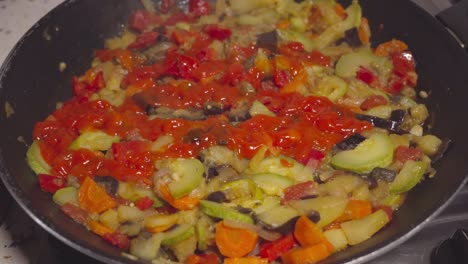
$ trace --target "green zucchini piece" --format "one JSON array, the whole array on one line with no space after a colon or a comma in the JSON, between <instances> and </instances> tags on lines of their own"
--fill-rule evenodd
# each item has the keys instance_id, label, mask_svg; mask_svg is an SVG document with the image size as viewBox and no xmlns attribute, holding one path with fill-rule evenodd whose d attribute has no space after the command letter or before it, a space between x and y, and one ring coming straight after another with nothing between
<instances>
[{"instance_id":1,"label":"green zucchini piece","mask_svg":"<svg viewBox=\"0 0 468 264\"><path fill-rule=\"evenodd\" d=\"M169 231L163 233L164 236L162 240L161 245L166 246L171 246L176 244L186 239L187 239L195 234L195 229L193 225L187 224L181 224L174 228Z\"/></svg>"},{"instance_id":2,"label":"green zucchini piece","mask_svg":"<svg viewBox=\"0 0 468 264\"><path fill-rule=\"evenodd\" d=\"M312 92L312 94L326 97L332 101L333 102L335 102L341 98L345 95L348 89L348 84L342 79L336 76L326 76L320 80L316 88Z\"/></svg>"},{"instance_id":3,"label":"green zucchini piece","mask_svg":"<svg viewBox=\"0 0 468 264\"><path fill-rule=\"evenodd\" d=\"M280 205L281 201L281 200L279 197L275 196L266 196L263 200L261 204L253 208L254 213L258 215L259 214L269 211L276 207Z\"/></svg>"},{"instance_id":4,"label":"green zucchini piece","mask_svg":"<svg viewBox=\"0 0 468 264\"><path fill-rule=\"evenodd\" d=\"M154 234L149 238L147 239L141 236L135 238L130 241L130 246L129 253L141 259L150 261L156 258L163 238L163 234Z\"/></svg>"},{"instance_id":5,"label":"green zucchini piece","mask_svg":"<svg viewBox=\"0 0 468 264\"><path fill-rule=\"evenodd\" d=\"M119 181L118 189L117 190L117 194L122 198L132 202L136 202L137 200L141 198L146 197L150 198L155 203L151 206L155 208L160 207L163 205L162 201L159 199L151 189L149 189L135 185L134 183L125 182L121 182Z\"/></svg>"},{"instance_id":6,"label":"green zucchini piece","mask_svg":"<svg viewBox=\"0 0 468 264\"><path fill-rule=\"evenodd\" d=\"M174 245L170 246L170 248L174 254L177 260L181 263L185 263L185 261L189 256L194 254L196 249L197 249L197 237L193 235L186 239L174 244Z\"/></svg>"},{"instance_id":7,"label":"green zucchini piece","mask_svg":"<svg viewBox=\"0 0 468 264\"><path fill-rule=\"evenodd\" d=\"M395 177L394 181L389 184L389 189L390 193L395 194L400 194L408 191L421 181L426 171L428 166L426 162L420 161L415 161L409 160L404 163L403 167L399 173Z\"/></svg>"},{"instance_id":8,"label":"green zucchini piece","mask_svg":"<svg viewBox=\"0 0 468 264\"><path fill-rule=\"evenodd\" d=\"M390 220L387 214L382 210L378 210L372 214L358 220L352 220L341 224L341 227L345 234L347 238L350 245L355 245L360 243L370 238L374 234L386 225Z\"/></svg>"},{"instance_id":9,"label":"green zucchini piece","mask_svg":"<svg viewBox=\"0 0 468 264\"><path fill-rule=\"evenodd\" d=\"M294 184L294 182L291 178L271 173L266 173L262 174L256 174L252 176L252 178L256 185L264 191L268 195L283 196L283 190L288 187Z\"/></svg>"},{"instance_id":10,"label":"green zucchini piece","mask_svg":"<svg viewBox=\"0 0 468 264\"><path fill-rule=\"evenodd\" d=\"M202 212L209 216L221 219L225 219L249 223L254 223L253 219L248 215L244 214L243 214L232 208L218 203L205 200L201 200L200 203L200 208Z\"/></svg>"},{"instance_id":11,"label":"green zucchini piece","mask_svg":"<svg viewBox=\"0 0 468 264\"><path fill-rule=\"evenodd\" d=\"M269 210L257 215L256 216L257 221L268 229L272 230L276 230L283 233L290 233L294 228L295 223L297 219L300 215L300 212L294 208L286 205L280 205Z\"/></svg>"},{"instance_id":12,"label":"green zucchini piece","mask_svg":"<svg viewBox=\"0 0 468 264\"><path fill-rule=\"evenodd\" d=\"M104 212L99 215L99 221L107 227L113 229L111 230L116 230L118 229L120 224L119 221L118 213L116 209L110 209Z\"/></svg>"},{"instance_id":13,"label":"green zucchini piece","mask_svg":"<svg viewBox=\"0 0 468 264\"><path fill-rule=\"evenodd\" d=\"M243 179L235 180L222 185L220 188L221 191L223 191L227 198L227 199L231 201L239 199L250 199L254 197L256 193L257 188L255 184L251 179L245 178Z\"/></svg>"},{"instance_id":14,"label":"green zucchini piece","mask_svg":"<svg viewBox=\"0 0 468 264\"><path fill-rule=\"evenodd\" d=\"M367 139L360 143L355 149L351 150L341 151L331 158L331 164L337 168L358 173L370 173L375 167L380 167L384 168L390 165L393 159L393 143L387 134L377 133L372 135Z\"/></svg>"},{"instance_id":15,"label":"green zucchini piece","mask_svg":"<svg viewBox=\"0 0 468 264\"><path fill-rule=\"evenodd\" d=\"M168 184L169 191L174 198L177 199L189 194L191 192L201 184L203 180L204 168L203 164L197 159L172 159L167 161L163 166L169 168L173 181Z\"/></svg>"},{"instance_id":16,"label":"green zucchini piece","mask_svg":"<svg viewBox=\"0 0 468 264\"><path fill-rule=\"evenodd\" d=\"M133 207L124 205L120 205L117 209L119 220L120 223L131 222L137 222L144 219L145 217L145 213L137 208L138 207Z\"/></svg>"},{"instance_id":17,"label":"green zucchini piece","mask_svg":"<svg viewBox=\"0 0 468 264\"><path fill-rule=\"evenodd\" d=\"M55 192L52 198L55 203L61 206L66 203L70 203L76 205L78 205L78 190L74 187L66 187L60 189Z\"/></svg>"},{"instance_id":18,"label":"green zucchini piece","mask_svg":"<svg viewBox=\"0 0 468 264\"><path fill-rule=\"evenodd\" d=\"M86 131L73 141L69 147L71 150L86 149L97 151L105 151L111 148L112 144L120 141L120 138L117 136L112 136L102 131Z\"/></svg>"},{"instance_id":19,"label":"green zucchini piece","mask_svg":"<svg viewBox=\"0 0 468 264\"><path fill-rule=\"evenodd\" d=\"M250 115L253 116L262 114L263 115L272 116L276 116L273 112L269 110L266 106L257 100L255 101L254 101L249 111Z\"/></svg>"},{"instance_id":20,"label":"green zucchini piece","mask_svg":"<svg viewBox=\"0 0 468 264\"><path fill-rule=\"evenodd\" d=\"M288 177L296 181L301 182L309 180L313 180L313 171L291 158L281 155L275 157L271 156L263 159L259 161L259 156L257 159L255 154L254 158L255 162L251 161L250 167L244 173L250 174L254 174L269 173L276 174ZM283 165L285 160L290 166ZM260 157L263 152L264 149L260 149L262 153L258 153Z\"/></svg>"},{"instance_id":21,"label":"green zucchini piece","mask_svg":"<svg viewBox=\"0 0 468 264\"><path fill-rule=\"evenodd\" d=\"M341 228L337 229L333 229L322 232L327 239L333 246L335 252L338 251L345 249L348 245L348 241L344 232Z\"/></svg>"},{"instance_id":22,"label":"green zucchini piece","mask_svg":"<svg viewBox=\"0 0 468 264\"><path fill-rule=\"evenodd\" d=\"M316 225L320 227L323 227L329 224L342 215L345 209L348 202L348 199L344 197L325 196L316 198L301 200L290 201L289 205L297 209L302 214L307 215L313 211L318 212L320 216L320 220Z\"/></svg>"},{"instance_id":23,"label":"green zucchini piece","mask_svg":"<svg viewBox=\"0 0 468 264\"><path fill-rule=\"evenodd\" d=\"M47 162L44 159L41 153L40 147L38 141L33 141L33 142L29 148L26 155L28 166L37 174L47 174L50 172L51 168Z\"/></svg>"},{"instance_id":24,"label":"green zucchini piece","mask_svg":"<svg viewBox=\"0 0 468 264\"><path fill-rule=\"evenodd\" d=\"M393 65L391 61L387 58L374 55L370 49L362 49L356 52L343 55L338 61L335 67L336 74L340 77L344 78L348 78L355 77L357 72L361 66L367 68L373 68L379 72L379 75L386 75L393 70Z\"/></svg>"},{"instance_id":25,"label":"green zucchini piece","mask_svg":"<svg viewBox=\"0 0 468 264\"><path fill-rule=\"evenodd\" d=\"M346 19L329 27L322 33L314 39L310 39L302 33L290 30L277 30L278 34L282 40L287 41L297 41L302 43L307 51L310 51L318 49L319 50L323 49L331 44L344 37L344 33L348 30L353 28L359 26L361 22L362 11L360 6L357 0L354 0L350 6L346 9L347 15Z\"/></svg>"}]
</instances>

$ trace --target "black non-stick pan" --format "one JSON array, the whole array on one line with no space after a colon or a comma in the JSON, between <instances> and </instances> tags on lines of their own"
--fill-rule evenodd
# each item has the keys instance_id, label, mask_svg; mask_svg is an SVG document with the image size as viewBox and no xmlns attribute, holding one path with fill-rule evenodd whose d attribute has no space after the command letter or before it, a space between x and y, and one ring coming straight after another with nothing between
<instances>
[{"instance_id":1,"label":"black non-stick pan","mask_svg":"<svg viewBox=\"0 0 468 264\"><path fill-rule=\"evenodd\" d=\"M105 263L137 263L122 256L119 251L64 215L52 201L50 195L41 191L35 176L28 167L25 160L26 145L30 143L33 125L54 110L57 103L71 97L71 77L82 73L89 67L95 48L103 48L103 40L120 32L131 11L141 7L137 0L71 0L62 4L37 23L22 39L10 54L0 71L0 104L2 108L8 103L15 111L9 116L3 109L0 118L0 175L10 193L27 213L45 229L66 244ZM443 23L428 14L408 0L361 0L364 14L369 19L373 32L373 43L398 38L408 43L418 63L417 68L420 78L418 87L430 93L427 103L431 110L431 121L432 133L452 140L453 144L446 156L434 166L438 172L435 178L425 181L410 192L406 202L396 213L390 225L369 240L332 256L322 263L360 263L368 261L392 249L416 233L449 203L460 187L465 184L468 171L468 55L457 40L446 29ZM459 8L450 10L448 14L441 16L448 25L461 17L461 29L453 28L461 39L464 33L463 25L467 25L468 6L466 2L459 3ZM67 66L63 72L59 71L59 65L63 61ZM462 16L450 14L459 12Z\"/></svg>"}]
</instances>

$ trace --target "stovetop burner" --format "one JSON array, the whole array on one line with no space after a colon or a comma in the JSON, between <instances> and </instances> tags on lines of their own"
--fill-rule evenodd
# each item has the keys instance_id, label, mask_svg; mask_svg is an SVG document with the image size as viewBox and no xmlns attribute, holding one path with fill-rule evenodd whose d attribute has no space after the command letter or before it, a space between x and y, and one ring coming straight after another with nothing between
<instances>
[{"instance_id":1,"label":"stovetop burner","mask_svg":"<svg viewBox=\"0 0 468 264\"><path fill-rule=\"evenodd\" d=\"M391 263L406 264L437 264L441 263L448 264L468 263L468 207L466 203L468 199L468 184L462 190L453 201L438 217L433 220L421 231L405 243L383 256L372 261L373 264L387 264ZM40 264L44 263L53 264L65 263L72 264L99 264L101 263L78 252L62 243L34 223L12 199L0 180L0 263L6 263L23 264L27 263ZM44 15L47 10L52 8L63 0L51 0L35 1L0 0L0 63L6 58L7 53L21 36L40 16ZM434 15L451 6L457 0L412 0Z\"/></svg>"}]
</instances>

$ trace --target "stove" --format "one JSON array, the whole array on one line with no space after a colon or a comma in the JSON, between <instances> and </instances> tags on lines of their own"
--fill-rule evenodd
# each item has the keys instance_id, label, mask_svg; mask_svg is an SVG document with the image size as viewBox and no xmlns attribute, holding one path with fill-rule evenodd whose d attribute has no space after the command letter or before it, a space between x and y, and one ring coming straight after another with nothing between
<instances>
[{"instance_id":1,"label":"stove","mask_svg":"<svg viewBox=\"0 0 468 264\"><path fill-rule=\"evenodd\" d=\"M72 264L77 263L98 264L101 263L84 255L65 245L46 232L28 217L10 196L0 180L0 263L24 264L29 263L39 264L46 263L50 264L67 263ZM380 258L370 261L374 264L386 264L390 263L409 264L437 264L431 261L431 256L435 259L440 255L444 256L441 263L468 263L468 256L463 262L451 261L446 258L447 254L453 257L451 250L461 246L465 249L461 251L466 255L468 251L468 232L463 229L468 229L468 207L466 203L468 199L468 184L461 191L447 208L421 231L406 242ZM41 17L54 7L64 1L62 0L0 0L0 64L5 59L8 53L23 34ZM427 10L433 16L451 6L456 1L442 0L412 0Z\"/></svg>"}]
</instances>

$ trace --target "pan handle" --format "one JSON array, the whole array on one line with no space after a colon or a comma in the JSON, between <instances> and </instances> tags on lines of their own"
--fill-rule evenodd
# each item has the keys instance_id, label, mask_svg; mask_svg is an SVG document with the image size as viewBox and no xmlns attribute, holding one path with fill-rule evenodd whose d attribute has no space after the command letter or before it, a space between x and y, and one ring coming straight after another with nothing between
<instances>
[{"instance_id":1,"label":"pan handle","mask_svg":"<svg viewBox=\"0 0 468 264\"><path fill-rule=\"evenodd\" d=\"M457 39L462 47L466 50L468 50L468 0L459 0L452 6L436 15L436 16L448 29Z\"/></svg>"}]
</instances>

